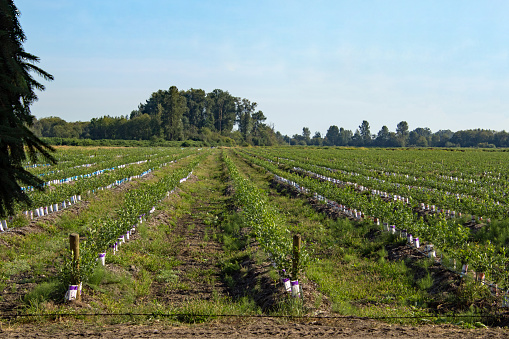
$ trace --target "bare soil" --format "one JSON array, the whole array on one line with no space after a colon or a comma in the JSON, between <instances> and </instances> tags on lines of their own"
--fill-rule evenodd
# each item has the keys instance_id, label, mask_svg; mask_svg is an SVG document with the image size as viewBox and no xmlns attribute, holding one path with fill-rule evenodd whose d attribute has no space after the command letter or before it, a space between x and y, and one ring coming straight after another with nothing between
<instances>
[{"instance_id":1,"label":"bare soil","mask_svg":"<svg viewBox=\"0 0 509 339\"><path fill-rule=\"evenodd\" d=\"M219 269L217 265L217 254L222 251L220 244L212 239L204 240L205 233L208 226L204 223L197 210L199 203L197 202L194 206L191 214L187 214L177 220L176 225L167 235L168 247L173 249L175 257L181 264L174 268L178 275L180 284L185 288L167 289L164 283L153 282L152 286L151 297L156 297L158 301L176 306L184 305L186 302L194 300L211 300L214 291L221 295L225 295L225 285L219 279ZM167 213L163 212L156 216L150 224L155 225L161 223L169 223L170 217ZM204 271L207 275L202 275Z\"/></svg>"},{"instance_id":2,"label":"bare soil","mask_svg":"<svg viewBox=\"0 0 509 339\"><path fill-rule=\"evenodd\" d=\"M502 338L509 336L509 331L501 328L484 329L464 329L451 325L445 325L405 326L383 323L372 320L352 318L284 320L277 318L229 318L196 325L167 325L156 322L146 325L123 324L111 325L100 325L72 322L62 322L42 327L37 324L32 324L12 326L4 326L0 333L1 338L30 338L35 339L58 338L81 338L85 337L102 338L224 338L258 338L262 337L289 338L315 337L326 338L359 338L363 337L390 338L394 337L415 338Z\"/></svg>"}]
</instances>

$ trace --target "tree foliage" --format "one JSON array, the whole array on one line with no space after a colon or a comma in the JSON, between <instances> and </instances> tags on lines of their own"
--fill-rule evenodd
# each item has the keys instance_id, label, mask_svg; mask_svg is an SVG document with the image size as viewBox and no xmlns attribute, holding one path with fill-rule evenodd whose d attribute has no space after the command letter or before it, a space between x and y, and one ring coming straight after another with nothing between
<instances>
[{"instance_id":1,"label":"tree foliage","mask_svg":"<svg viewBox=\"0 0 509 339\"><path fill-rule=\"evenodd\" d=\"M409 130L408 123L405 121L401 121L397 126L396 130L396 134L399 144L398 146L402 146L402 147L406 146L409 135L408 128Z\"/></svg>"},{"instance_id":2,"label":"tree foliage","mask_svg":"<svg viewBox=\"0 0 509 339\"><path fill-rule=\"evenodd\" d=\"M362 145L367 146L369 146L371 143L371 134L370 129L369 122L365 120L364 119L359 127L359 131Z\"/></svg>"},{"instance_id":3,"label":"tree foliage","mask_svg":"<svg viewBox=\"0 0 509 339\"><path fill-rule=\"evenodd\" d=\"M311 139L310 129L306 127L303 128L302 134L296 134L291 137L283 136L284 141L292 145L335 146L380 147L473 147L484 148L509 147L509 134L505 131L496 131L480 129L472 130L463 130L455 132L448 130L440 130L434 133L427 127L418 127L413 130L409 130L409 124L405 121L398 122L395 133L391 131L385 124L376 135L370 133L370 126L368 121L364 120L354 132L332 124L328 129L324 137L317 131Z\"/></svg>"},{"instance_id":4,"label":"tree foliage","mask_svg":"<svg viewBox=\"0 0 509 339\"><path fill-rule=\"evenodd\" d=\"M35 89L44 90L44 86L33 78L32 72L47 80L54 79L51 75L35 65L40 60L35 56L24 51L23 44L26 38L18 20L19 13L12 0L0 0L0 214L12 211L12 206L15 201L23 201L28 202L28 197L22 193L20 183L25 186L34 186L40 189L41 180L31 174L23 168L23 162L28 159L35 163L40 155L50 162L56 162L50 153L53 149L33 134L29 127L33 125L34 117L30 111L30 105L37 100Z\"/></svg>"},{"instance_id":5,"label":"tree foliage","mask_svg":"<svg viewBox=\"0 0 509 339\"><path fill-rule=\"evenodd\" d=\"M145 103L141 103L136 110L131 111L129 115L117 117L105 116L92 119L88 122L68 122L56 117L43 118L37 121L31 129L40 137L88 139L96 140L103 139L146 140L156 143L168 141L190 140L199 141L212 145L219 144L231 145L236 144L271 145L284 142L281 134L277 135L273 128L264 123L267 119L262 111L256 111L257 103L244 98L234 97L229 92L218 89L208 93L201 89L178 90L176 86L172 86L167 90L159 90L152 93ZM233 130L236 124L239 131Z\"/></svg>"},{"instance_id":6,"label":"tree foliage","mask_svg":"<svg viewBox=\"0 0 509 339\"><path fill-rule=\"evenodd\" d=\"M330 126L325 136L325 144L331 146L338 145L340 139L339 138L340 134L339 133L339 129L337 126L333 125L331 126Z\"/></svg>"}]
</instances>

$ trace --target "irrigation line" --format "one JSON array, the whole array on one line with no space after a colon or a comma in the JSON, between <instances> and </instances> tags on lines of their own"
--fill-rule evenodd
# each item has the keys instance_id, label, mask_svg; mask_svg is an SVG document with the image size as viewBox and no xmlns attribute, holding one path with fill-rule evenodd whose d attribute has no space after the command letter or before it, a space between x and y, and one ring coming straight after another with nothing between
<instances>
[{"instance_id":1,"label":"irrigation line","mask_svg":"<svg viewBox=\"0 0 509 339\"><path fill-rule=\"evenodd\" d=\"M340 319L363 320L376 320L399 319L412 319L435 318L504 318L509 317L509 314L489 315L432 315L410 316L381 316L371 317L349 316L303 316L281 315L249 315L227 314L206 314L184 313L81 313L50 313L46 314L0 314L0 318L8 319L21 317L22 318L45 317L84 317L111 316L137 316L170 317L216 317L247 318L282 318L299 320L312 319Z\"/></svg>"}]
</instances>

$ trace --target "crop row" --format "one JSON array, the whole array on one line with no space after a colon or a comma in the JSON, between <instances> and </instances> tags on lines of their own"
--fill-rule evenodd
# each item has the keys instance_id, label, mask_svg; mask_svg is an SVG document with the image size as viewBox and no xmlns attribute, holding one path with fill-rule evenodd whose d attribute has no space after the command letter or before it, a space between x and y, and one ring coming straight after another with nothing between
<instances>
[{"instance_id":1,"label":"crop row","mask_svg":"<svg viewBox=\"0 0 509 339\"><path fill-rule=\"evenodd\" d=\"M387 223L383 223L383 231L388 232L401 238L407 238L408 246L413 248L422 254L437 261L448 269L453 271L462 276L466 276L468 269L468 264L464 264L459 272L458 269L461 266L458 266L455 259L446 259L443 254L440 255L441 250L436 248L433 244L429 243L424 245L426 243L422 238L414 237L408 230L399 228L394 225L390 225ZM326 204L338 213L343 213L350 217L360 220L366 217L362 212L328 199L314 192L312 193L314 198ZM487 283L484 269L483 271L473 272L474 278L490 287L490 291L495 295L504 295L503 307L509 305L509 298L506 291L498 287L496 283L493 284ZM310 190L305 187L283 177L275 175L274 179L278 184L288 186L300 193L310 195ZM478 255L477 259L481 259L485 260L488 255L494 253L479 252L477 247L472 247L471 251L474 256ZM373 218L375 225L380 225L380 220L375 217ZM437 251L441 257L437 259ZM503 264L507 261L500 261L498 262Z\"/></svg>"},{"instance_id":2,"label":"crop row","mask_svg":"<svg viewBox=\"0 0 509 339\"><path fill-rule=\"evenodd\" d=\"M473 216L477 215L477 220L490 220L490 218L501 218L507 215L507 206L497 203L482 201L463 195L453 195L448 192L444 192L432 189L427 189L419 187L403 185L369 177L365 178L361 176L353 177L346 175L336 174L339 172L330 171L330 169L313 166L315 172L298 167L294 167L293 170L325 180L344 185L350 185L362 191L366 189L371 190L372 193L381 195L386 198L396 197L401 195L405 196L407 204L424 207L423 210L429 210L433 212L452 210L451 216L461 216L461 213L471 214Z\"/></svg>"},{"instance_id":3,"label":"crop row","mask_svg":"<svg viewBox=\"0 0 509 339\"><path fill-rule=\"evenodd\" d=\"M289 278L288 274L291 272L291 277L295 280L301 267L303 267L307 261L309 256L303 249L300 255L299 266L292 271L293 248L291 234L285 224L285 219L275 206L272 205L264 192L259 189L251 182L243 177L240 173L232 160L223 153L223 160L227 167L235 190L234 196L235 204L242 209L242 212L248 227L251 227L255 235L257 241L262 249L270 258L282 277Z\"/></svg>"},{"instance_id":4,"label":"crop row","mask_svg":"<svg viewBox=\"0 0 509 339\"><path fill-rule=\"evenodd\" d=\"M486 171L480 171L480 167L487 164L487 160L482 162L481 158L474 161L476 152L468 152L469 158L468 166L462 165L467 160L463 159L460 163L445 157L446 161L456 164L461 167L447 166L449 170L436 172L436 168L445 166L435 163L431 159L435 153L422 151L392 152L385 150L354 151L348 150L319 150L263 149L250 152L273 159L271 160L290 158L296 161L301 165L305 164L316 165L356 175L390 181L394 183L410 186L415 186L448 192L453 195L464 194L486 201L500 202L506 204L508 200L509 183L504 163L497 164L499 172L492 176ZM475 178L465 178L458 172L458 168L464 171L475 169ZM413 157L404 161L395 157L394 153L400 157L412 155ZM400 166L389 166L389 160L391 165L396 162L400 162ZM506 153L501 153L500 157L507 157ZM383 161L388 157L387 162ZM444 156L443 152L439 155Z\"/></svg>"},{"instance_id":5,"label":"crop row","mask_svg":"<svg viewBox=\"0 0 509 339\"><path fill-rule=\"evenodd\" d=\"M291 166L298 164L298 166L294 169L307 171L313 174L327 176L334 179L340 180L342 183L367 187L372 190L378 190L388 192L397 195L402 195L409 198L411 203L429 205L437 205L446 211L447 209L479 216L496 219L505 218L508 214L508 206L489 199L482 199L464 194L460 194L433 188L404 184L391 181L391 177L381 179L376 177L365 176L356 172L350 172L307 162L300 162L297 160L277 158L268 156L267 159L271 161L277 161L280 163L285 163Z\"/></svg>"},{"instance_id":6,"label":"crop row","mask_svg":"<svg viewBox=\"0 0 509 339\"><path fill-rule=\"evenodd\" d=\"M170 174L165 176L158 181L147 183L140 183L140 187L128 191L125 195L122 205L114 211L113 215L101 220L97 220L90 224L88 228L87 240L80 244L80 255L78 263L71 260L67 261L62 272L62 279L66 282L72 284L76 284L87 281L96 266L99 253L105 253L108 248L116 249L120 244L137 226L145 217L154 212L160 202L174 191L175 188L189 177L193 169L207 154L204 153L191 159L189 163L175 170Z\"/></svg>"},{"instance_id":7,"label":"crop row","mask_svg":"<svg viewBox=\"0 0 509 339\"><path fill-rule=\"evenodd\" d=\"M404 202L397 200L386 201L377 195L361 194L349 186L339 187L330 181L319 181L307 176L303 177L283 170L274 164L245 154L242 155L249 161L263 167L271 172L313 192L327 200L331 200L358 212L366 218L375 218L403 230L421 239L425 239L440 249L445 256L455 259L459 262L470 265L477 272L482 272L492 280L503 286L508 286L508 278L505 272L505 267L509 263L504 248L498 249L488 241L482 244L470 241L470 230L457 223L454 219L447 219L441 214L427 216L427 221L413 213L411 208Z\"/></svg>"},{"instance_id":8,"label":"crop row","mask_svg":"<svg viewBox=\"0 0 509 339\"><path fill-rule=\"evenodd\" d=\"M82 167L89 167L98 166L98 168L104 168L121 164L149 158L153 156L167 152L160 149L150 148L146 149L142 148L123 148L121 152L116 148L58 148L53 155L57 159L57 164L32 164L28 162L26 166L32 174L42 177L53 179L52 176L57 174L61 177L75 175L72 173L75 169L79 171ZM172 149L168 153L175 152L176 149ZM64 174L58 174L63 172L69 172Z\"/></svg>"},{"instance_id":9,"label":"crop row","mask_svg":"<svg viewBox=\"0 0 509 339\"><path fill-rule=\"evenodd\" d=\"M97 175L120 168L136 164L140 164L151 161L159 161L163 158L175 157L181 151L176 149L169 149L162 154L152 153L140 153L115 155L116 153L108 157L103 160L92 163L88 163L86 158L77 155L74 157L72 162L68 161L67 164L72 163L73 167L68 167L52 170L54 171L39 174L37 175L44 178L45 182L41 185L44 187L61 183L68 183L73 182L82 178L86 178ZM27 187L23 190L29 191L33 191L35 187ZM60 168L63 164L58 164Z\"/></svg>"},{"instance_id":10,"label":"crop row","mask_svg":"<svg viewBox=\"0 0 509 339\"><path fill-rule=\"evenodd\" d=\"M100 176L87 177L67 185L60 185L47 187L44 191L38 191L28 192L32 201L32 205L20 204L14 207L18 214L23 213L30 217L30 209L34 207L37 209L47 206L52 206L69 200L71 196L76 196L93 193L97 190L106 188L110 188L137 177L146 175L155 169L165 166L177 160L188 156L194 152L188 151L179 154L171 161L166 157L159 158L152 161L137 165L117 169L116 171L108 172ZM37 211L33 214L37 217Z\"/></svg>"}]
</instances>

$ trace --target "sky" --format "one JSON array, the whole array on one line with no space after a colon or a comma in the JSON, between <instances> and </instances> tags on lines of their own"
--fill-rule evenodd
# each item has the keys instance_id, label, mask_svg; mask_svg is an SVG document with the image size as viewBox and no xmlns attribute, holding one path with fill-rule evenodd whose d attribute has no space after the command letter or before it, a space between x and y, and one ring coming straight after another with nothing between
<instances>
[{"instance_id":1,"label":"sky","mask_svg":"<svg viewBox=\"0 0 509 339\"><path fill-rule=\"evenodd\" d=\"M13 0L21 13L19 19L26 36L25 50L41 58L39 66L54 76L54 82L41 81L46 87L30 110L38 118L57 116L67 121L87 121L94 117L127 115L150 97L151 93L174 85L180 90L199 88L209 92L217 88L257 103L275 129L286 135L301 134L303 126L324 135L331 124L355 131L364 119L369 122L372 134L376 134L384 124L393 132L400 121L407 121L410 129L428 126L433 132L443 129L457 130L474 129L509 130L509 1L406 0L402 1L336 0L321 1L249 0Z\"/></svg>"}]
</instances>

